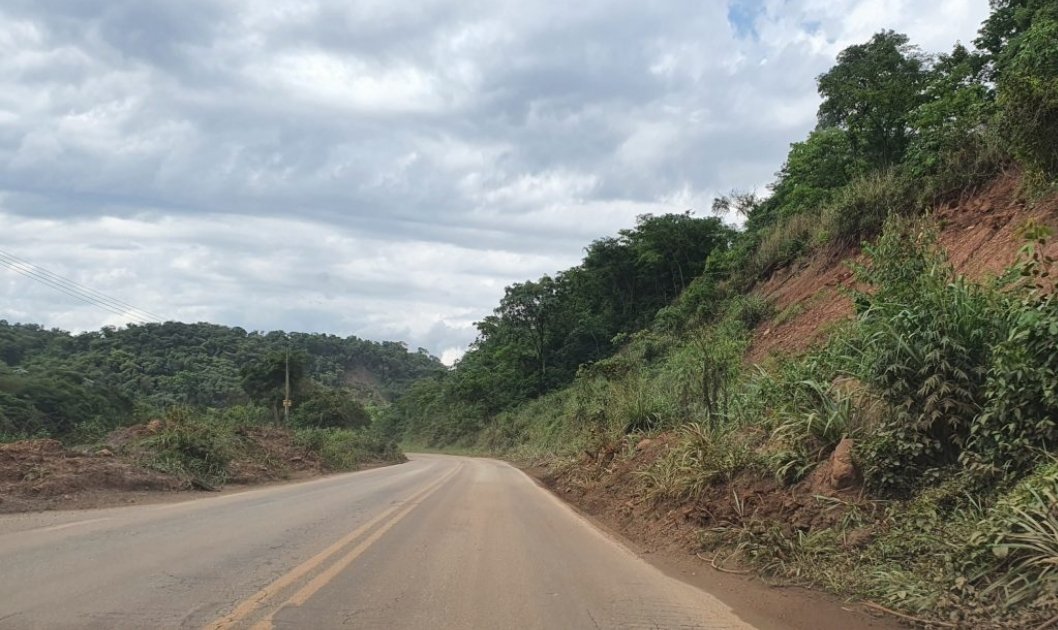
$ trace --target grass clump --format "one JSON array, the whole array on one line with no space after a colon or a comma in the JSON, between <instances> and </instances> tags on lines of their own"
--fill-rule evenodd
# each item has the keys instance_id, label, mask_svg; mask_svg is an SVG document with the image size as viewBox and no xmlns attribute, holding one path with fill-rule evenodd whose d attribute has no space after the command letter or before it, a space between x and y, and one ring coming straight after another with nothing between
<instances>
[{"instance_id":1,"label":"grass clump","mask_svg":"<svg viewBox=\"0 0 1058 630\"><path fill-rule=\"evenodd\" d=\"M159 425L157 432L138 441L136 447L142 461L147 467L172 475L197 488L211 490L219 488L229 479L229 466L241 449L240 441L230 426L202 421L184 409L173 409Z\"/></svg>"},{"instance_id":2,"label":"grass clump","mask_svg":"<svg viewBox=\"0 0 1058 630\"><path fill-rule=\"evenodd\" d=\"M706 488L720 481L730 481L743 472L761 467L761 461L754 448L753 435L733 429L716 429L697 423L690 423L680 427L677 431L676 445L644 471L639 473L645 497L656 503L676 503L697 500Z\"/></svg>"},{"instance_id":3,"label":"grass clump","mask_svg":"<svg viewBox=\"0 0 1058 630\"><path fill-rule=\"evenodd\" d=\"M318 454L322 468L327 471L334 472L354 470L368 464L393 463L407 461L394 441L387 440L371 430L359 430L332 428L300 428L294 432L294 442L310 452Z\"/></svg>"},{"instance_id":4,"label":"grass clump","mask_svg":"<svg viewBox=\"0 0 1058 630\"><path fill-rule=\"evenodd\" d=\"M321 470L331 472L354 470L364 465L406 461L395 442L370 428L350 429L309 427L290 430L263 421L257 407L236 407L223 411L196 412L185 408L175 408L147 424L129 428L131 439L119 448L146 467L172 475L191 487L208 490L218 489L236 477L242 481L270 478L286 478L292 465L315 467L316 460ZM247 478L238 474L241 469L251 470L256 477Z\"/></svg>"}]
</instances>

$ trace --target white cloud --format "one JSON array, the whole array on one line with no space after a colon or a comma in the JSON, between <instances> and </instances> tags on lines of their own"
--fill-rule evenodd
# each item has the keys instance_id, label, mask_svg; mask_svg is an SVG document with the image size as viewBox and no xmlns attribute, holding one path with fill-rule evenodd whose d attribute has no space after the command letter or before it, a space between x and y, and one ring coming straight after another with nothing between
<instances>
[{"instance_id":1,"label":"white cloud","mask_svg":"<svg viewBox=\"0 0 1058 630\"><path fill-rule=\"evenodd\" d=\"M690 209L707 212L711 196L734 188L761 190L781 164L789 143L801 139L813 125L818 99L813 81L841 49L886 27L905 32L928 52L946 50L957 40L970 41L988 9L986 0L737 0L740 24L728 23L729 4L590 0L573 3L336 0L217 3L193 0L177 5L118 0L101 5L70 0L47 4L10 0L0 14L0 247L133 304L179 319L205 319L252 328L306 329L405 340L453 358L474 338L473 322L489 312L507 284L574 265L588 241L631 225L637 214ZM0 317L82 330L120 321L11 273L0 273Z\"/></svg>"}]
</instances>

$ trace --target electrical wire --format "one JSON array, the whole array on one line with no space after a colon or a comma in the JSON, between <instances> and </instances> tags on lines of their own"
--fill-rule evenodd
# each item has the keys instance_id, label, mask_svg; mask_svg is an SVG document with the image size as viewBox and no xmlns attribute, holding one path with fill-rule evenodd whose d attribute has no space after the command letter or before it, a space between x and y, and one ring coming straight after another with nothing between
<instances>
[{"instance_id":1,"label":"electrical wire","mask_svg":"<svg viewBox=\"0 0 1058 630\"><path fill-rule=\"evenodd\" d=\"M6 258L30 270L35 274L44 276L53 281L68 287L72 290L124 310L133 311L138 315L147 316L143 319L163 321L164 317L94 290L30 262L0 249L0 259Z\"/></svg>"},{"instance_id":2,"label":"electrical wire","mask_svg":"<svg viewBox=\"0 0 1058 630\"><path fill-rule=\"evenodd\" d=\"M137 323L160 323L165 318L89 288L0 249L0 265L28 278L48 286L68 296L110 312L133 320Z\"/></svg>"}]
</instances>

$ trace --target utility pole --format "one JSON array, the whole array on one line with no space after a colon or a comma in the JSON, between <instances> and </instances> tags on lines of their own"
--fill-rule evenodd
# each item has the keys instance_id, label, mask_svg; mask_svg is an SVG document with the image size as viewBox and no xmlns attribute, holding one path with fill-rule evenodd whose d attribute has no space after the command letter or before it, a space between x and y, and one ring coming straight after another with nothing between
<instances>
[{"instance_id":1,"label":"utility pole","mask_svg":"<svg viewBox=\"0 0 1058 630\"><path fill-rule=\"evenodd\" d=\"M293 402L290 399L290 382L289 359L289 351L287 349L285 361L285 396L283 401L284 413L284 425L289 427L289 412Z\"/></svg>"}]
</instances>

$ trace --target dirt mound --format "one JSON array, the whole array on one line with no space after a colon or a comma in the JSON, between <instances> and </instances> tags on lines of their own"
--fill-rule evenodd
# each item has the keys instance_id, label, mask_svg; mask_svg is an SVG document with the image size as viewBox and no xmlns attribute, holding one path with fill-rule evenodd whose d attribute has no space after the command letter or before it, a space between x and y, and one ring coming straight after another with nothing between
<instances>
[{"instance_id":1,"label":"dirt mound","mask_svg":"<svg viewBox=\"0 0 1058 630\"><path fill-rule=\"evenodd\" d=\"M800 353L822 341L833 326L853 316L852 304L845 290L853 287L855 281L848 262L862 262L863 258L857 249L843 252L823 252L810 259L778 271L758 288L757 292L773 302L777 315L757 328L746 356L747 363L760 363L770 356ZM939 241L957 271L974 280L981 281L998 275L1017 260L1017 254L1024 242L1019 230L1030 220L1053 228L1058 227L1058 194L1030 203L1020 196L1021 178L1014 174L998 179L982 192L967 199L939 207L933 214L941 229ZM1045 250L1048 255L1058 258L1058 238L1054 238Z\"/></svg>"},{"instance_id":2,"label":"dirt mound","mask_svg":"<svg viewBox=\"0 0 1058 630\"><path fill-rule=\"evenodd\" d=\"M839 480L835 479L835 467L840 466L844 458L839 452L799 483L787 488L772 478L762 478L755 473L742 474L729 481L707 486L697 499L680 504L657 505L644 496L637 476L666 452L675 437L666 434L651 441L649 448L636 452L631 456L619 456L607 465L582 458L577 464L556 468L537 468L533 472L556 492L567 496L589 513L607 515L617 528L640 541L684 548L697 546L699 532L705 528L740 525L753 521L782 522L792 532L805 532L833 526L855 505L862 509L867 505L861 499L858 481L848 473Z\"/></svg>"},{"instance_id":3,"label":"dirt mound","mask_svg":"<svg viewBox=\"0 0 1058 630\"><path fill-rule=\"evenodd\" d=\"M248 443L247 456L235 459L229 466L230 473L229 482L237 484L247 484L321 473L322 469L318 454L297 445L290 430L274 427L262 427L242 427L236 433Z\"/></svg>"},{"instance_id":4,"label":"dirt mound","mask_svg":"<svg viewBox=\"0 0 1058 630\"><path fill-rule=\"evenodd\" d=\"M142 468L116 457L107 449L92 453L69 450L56 440L42 439L0 444L0 512L22 511L28 502L40 507L50 507L68 500L74 495L88 491L165 491L181 489L182 483L174 477Z\"/></svg>"},{"instance_id":5,"label":"dirt mound","mask_svg":"<svg viewBox=\"0 0 1058 630\"><path fill-rule=\"evenodd\" d=\"M116 429L105 438L101 447L89 450L68 449L60 441L49 439L27 440L0 445L0 512L14 512L45 509L94 507L142 500L159 500L156 494L197 489L216 489L179 476L154 470L150 464L156 455L144 441L165 431L168 427L163 421L155 420L147 423ZM247 485L314 476L324 473L319 454L298 444L291 430L277 427L256 426L236 429L232 442L225 483L232 485Z\"/></svg>"}]
</instances>

